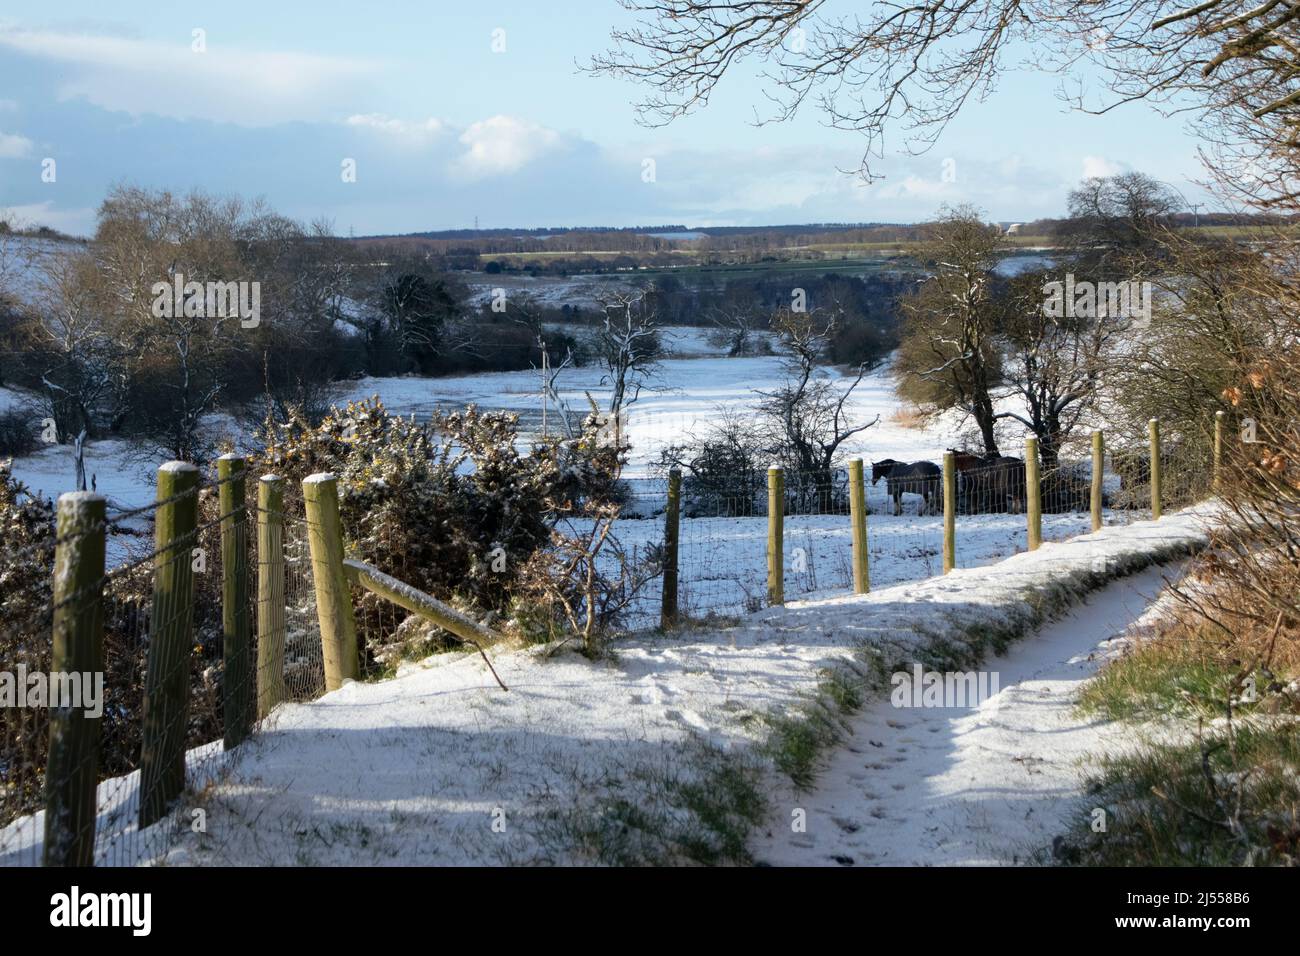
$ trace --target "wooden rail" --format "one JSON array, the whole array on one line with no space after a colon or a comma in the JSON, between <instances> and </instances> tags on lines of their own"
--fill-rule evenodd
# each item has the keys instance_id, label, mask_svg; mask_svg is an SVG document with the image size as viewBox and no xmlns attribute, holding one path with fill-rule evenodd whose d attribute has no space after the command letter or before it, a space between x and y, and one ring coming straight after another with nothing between
<instances>
[{"instance_id":1,"label":"wooden rail","mask_svg":"<svg viewBox=\"0 0 1300 956\"><path fill-rule=\"evenodd\" d=\"M476 648L501 688L508 690L493 667L480 642L492 642L500 640L500 635L464 614L410 585L380 571L367 563L352 559L344 559L343 570L348 582L362 587L393 603L430 621L450 633L459 640Z\"/></svg>"}]
</instances>

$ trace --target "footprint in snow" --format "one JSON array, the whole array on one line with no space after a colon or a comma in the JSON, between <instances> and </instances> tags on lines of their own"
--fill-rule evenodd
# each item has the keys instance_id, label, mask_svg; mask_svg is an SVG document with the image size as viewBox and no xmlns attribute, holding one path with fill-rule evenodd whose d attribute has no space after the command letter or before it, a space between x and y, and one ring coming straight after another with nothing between
<instances>
[{"instance_id":1,"label":"footprint in snow","mask_svg":"<svg viewBox=\"0 0 1300 956\"><path fill-rule=\"evenodd\" d=\"M700 730L709 730L710 726L705 720L698 715L690 711L671 709L664 710L664 716L671 719Z\"/></svg>"}]
</instances>

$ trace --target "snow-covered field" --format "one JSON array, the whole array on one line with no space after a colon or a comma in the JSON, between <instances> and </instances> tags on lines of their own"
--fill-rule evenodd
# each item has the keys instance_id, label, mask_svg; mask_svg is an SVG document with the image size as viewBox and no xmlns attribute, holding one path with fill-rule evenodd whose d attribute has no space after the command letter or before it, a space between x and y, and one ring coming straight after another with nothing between
<instances>
[{"instance_id":1,"label":"snow-covered field","mask_svg":"<svg viewBox=\"0 0 1300 956\"><path fill-rule=\"evenodd\" d=\"M594 662L569 651L548 658L544 649L497 650L493 663L510 690L499 689L476 654L441 655L404 668L395 679L372 684L352 683L311 703L278 708L261 733L230 755L225 778L192 800L206 809L206 833L184 832L165 859L168 864L368 864L579 863L602 859L610 844L578 837L586 832L621 840L618 808L631 804L665 827L691 811L675 802L679 782L691 780L700 746L710 753L752 758L767 732L766 715L793 712L817 686L826 668L851 661L865 647L920 648L937 636L1026 619L1028 594L1059 595L1062 580L1126 565L1204 541L1204 509L1098 532L985 567L858 595L764 610L737 626L621 641L612 656ZM0 831L0 863L36 856L43 822L38 814ZM881 771L899 806L927 799L929 778ZM807 801L809 832L827 833L844 809ZM129 805L133 777L101 786ZM1023 832L1003 835L1032 844L1046 833L1027 822ZM782 796L773 804L774 819L790 820L790 804ZM780 776L768 768L766 788L780 794ZM1051 722L1023 728L1024 734L1053 731ZM909 817L923 834L925 814Z\"/></svg>"},{"instance_id":2,"label":"snow-covered field","mask_svg":"<svg viewBox=\"0 0 1300 956\"><path fill-rule=\"evenodd\" d=\"M728 358L714 356L663 360L659 374L628 409L625 432L631 444L628 476L645 475L664 447L704 434L723 408L747 416L754 415L758 400L754 390L778 384L784 377L779 356ZM531 427L540 427L542 409L540 374L530 371L486 373L435 378L365 378L349 386L340 400L363 398L378 394L391 411L426 419L437 408L458 408L473 402L483 408L517 411ZM959 428L943 425L929 429L910 428L897 419L900 403L887 369L881 368L869 375L854 392L845 410L858 423L880 421L845 444L843 451L845 458L861 455L876 459L891 457L901 460L938 459L944 449L959 438ZM610 390L597 367L566 369L559 382L560 398L578 415L587 411L587 393L602 405ZM698 355L707 351L701 344L701 329L673 330L674 339ZM846 386L848 378L832 368L823 373L833 381Z\"/></svg>"},{"instance_id":3,"label":"snow-covered field","mask_svg":"<svg viewBox=\"0 0 1300 956\"><path fill-rule=\"evenodd\" d=\"M781 380L780 360L775 357L724 358L712 353L703 329L669 329L669 349L699 357L665 359L652 389L647 389L629 411L624 432L632 445L627 476L644 476L665 446L704 432L722 408L752 415L757 401L753 390ZM337 403L379 395L391 412L427 419L435 409L461 408L472 402L486 409L501 409L519 413L526 428L540 429L542 416L541 381L537 372L519 371L433 378L403 377L364 378L339 389ZM902 460L935 459L955 436L944 429L909 429L894 419L900 405L887 372L883 368L870 375L854 393L849 410L859 421L882 420L844 446L845 456L892 457ZM147 464L130 461L125 444L105 441L90 444L87 456L103 477L112 472L115 490L124 507L140 507L152 499L154 475ZM69 447L54 447L15 461L15 474L30 486L52 496L72 488L72 451ZM610 390L597 367L567 369L560 381L560 396L577 415L586 412L588 394L603 404ZM11 390L0 389L0 407L20 405L23 398ZM230 418L214 415L213 427L229 430ZM834 369L824 373L840 383L846 378Z\"/></svg>"}]
</instances>

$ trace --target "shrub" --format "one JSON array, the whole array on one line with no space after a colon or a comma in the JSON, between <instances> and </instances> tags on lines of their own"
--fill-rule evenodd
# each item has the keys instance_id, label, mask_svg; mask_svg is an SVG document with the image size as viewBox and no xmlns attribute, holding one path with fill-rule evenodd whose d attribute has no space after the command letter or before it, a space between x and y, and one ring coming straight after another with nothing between
<instances>
[{"instance_id":1,"label":"shrub","mask_svg":"<svg viewBox=\"0 0 1300 956\"><path fill-rule=\"evenodd\" d=\"M38 437L33 428L31 416L17 411L0 413L0 456L11 457L18 457L30 454L39 447Z\"/></svg>"},{"instance_id":2,"label":"shrub","mask_svg":"<svg viewBox=\"0 0 1300 956\"><path fill-rule=\"evenodd\" d=\"M770 452L753 432L751 423L724 409L719 412L719 419L704 435L687 443L664 449L660 464L664 470L674 466L682 469L684 509L687 515L750 515L765 506L766 476L763 462Z\"/></svg>"},{"instance_id":3,"label":"shrub","mask_svg":"<svg viewBox=\"0 0 1300 956\"><path fill-rule=\"evenodd\" d=\"M472 406L462 412L436 414L428 425L390 415L377 397L336 410L315 427L295 416L285 425L270 425L267 448L252 470L273 471L289 479L290 513L300 508L300 481L313 472L330 471L339 478L341 515L348 552L414 586L477 615L506 613L518 607L518 592L539 599L540 591L522 586L523 576L536 577L538 563L555 559L538 554L554 545L553 528L560 517L585 514L588 509L617 509L619 451L602 443L599 422L591 415L575 440L541 442L521 452L517 415L481 412ZM384 658L393 635L387 635L367 649L367 666ZM366 594L357 608L361 617L381 599Z\"/></svg>"},{"instance_id":4,"label":"shrub","mask_svg":"<svg viewBox=\"0 0 1300 956\"><path fill-rule=\"evenodd\" d=\"M10 475L10 462L0 462L0 592L4 599L0 611L0 659L5 670L16 671L20 666L31 672L46 672L49 668L51 648L50 636L52 593L51 571L53 564L55 536L54 510L50 500L36 497ZM16 816L36 809L41 805L48 724L44 710L19 707L0 707L0 827Z\"/></svg>"}]
</instances>

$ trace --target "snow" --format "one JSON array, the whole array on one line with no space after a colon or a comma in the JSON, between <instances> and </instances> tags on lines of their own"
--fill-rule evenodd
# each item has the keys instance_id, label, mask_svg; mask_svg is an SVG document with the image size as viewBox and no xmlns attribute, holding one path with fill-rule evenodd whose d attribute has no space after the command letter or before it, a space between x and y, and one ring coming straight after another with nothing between
<instances>
[{"instance_id":1,"label":"snow","mask_svg":"<svg viewBox=\"0 0 1300 956\"><path fill-rule=\"evenodd\" d=\"M627 476L645 476L664 448L704 433L724 409L746 416L755 415L758 399L753 389L783 380L782 360L775 356L729 358L674 358L662 360L658 374L628 409L625 433L632 445ZM519 413L525 426L541 428L541 372L529 371L481 373L428 379L409 377L368 377L359 380L340 396L340 402L378 394L391 412L425 421L435 409L462 408L471 402L484 409L501 409ZM847 415L863 425L880 417L880 422L846 442L841 451L844 458L859 456L877 460L888 457L908 461L941 459L943 450L959 437L959 429L945 424L929 429L910 428L898 420L900 405L889 370L882 366L865 377L846 404ZM560 396L574 413L586 413L588 393L603 407L611 390L598 366L565 369L557 383ZM843 389L853 380L835 369L824 369L821 373Z\"/></svg>"},{"instance_id":2,"label":"snow","mask_svg":"<svg viewBox=\"0 0 1300 956\"><path fill-rule=\"evenodd\" d=\"M283 705L257 735L237 750L224 779L206 791L207 834L184 833L165 859L168 864L230 864L591 862L571 844L554 839L556 820L601 821L614 800L651 801L663 769L690 776L689 747L702 741L733 755L754 755L765 736L763 714L790 712L812 693L826 668L849 662L864 646L913 652L946 633L957 639L973 623L1008 626L1033 619L1029 595L1065 603L1062 581L1078 582L1202 544L1210 509L1202 508L1084 536L990 565L857 596L801 602L755 614L741 626L621 640L612 656L595 661L552 649L492 650L493 662L510 691L500 691L477 654L443 654L403 668L394 680L350 684L311 703ZM40 832L18 821L0 835L0 847L22 833Z\"/></svg>"},{"instance_id":3,"label":"snow","mask_svg":"<svg viewBox=\"0 0 1300 956\"><path fill-rule=\"evenodd\" d=\"M140 804L140 771L102 781L97 788L96 801L98 809L95 866L132 866L151 862L166 852L174 840L177 827L191 818L170 817L143 830L138 827ZM43 854L45 810L20 818L0 830L0 866L40 866ZM220 740L192 749L186 755L186 779L193 788L200 789L210 782L216 782L236 754L224 752Z\"/></svg>"},{"instance_id":4,"label":"snow","mask_svg":"<svg viewBox=\"0 0 1300 956\"><path fill-rule=\"evenodd\" d=\"M103 495L87 491L80 492L66 492L59 496L58 501L60 506L66 505L74 510L88 504L106 501Z\"/></svg>"},{"instance_id":5,"label":"snow","mask_svg":"<svg viewBox=\"0 0 1300 956\"><path fill-rule=\"evenodd\" d=\"M131 446L125 441L109 439L86 443L84 452L87 480L94 474L97 490L109 499L110 508L131 509L144 506L153 500L156 469L134 460ZM34 492L45 497L53 498L75 487L75 453L72 445L49 444L30 455L14 458L12 474Z\"/></svg>"},{"instance_id":6,"label":"snow","mask_svg":"<svg viewBox=\"0 0 1300 956\"><path fill-rule=\"evenodd\" d=\"M38 305L43 297L42 287L44 283L43 268L46 261L56 256L70 256L84 250L84 244L74 240L63 240L26 236L6 235L0 237L0 292L7 291L13 295L21 302L33 305Z\"/></svg>"},{"instance_id":7,"label":"snow","mask_svg":"<svg viewBox=\"0 0 1300 956\"><path fill-rule=\"evenodd\" d=\"M835 754L811 794L785 792L753 848L756 859L775 865L995 865L1043 861L1053 838L1087 815L1090 808L1082 790L1082 768L1091 754L1120 752L1133 738L1127 726L1080 716L1074 706L1087 680L1166 608L1158 597L1167 580L1179 577L1179 567L1165 564L1114 582L1004 655L988 661L980 671L997 675L1000 691L975 707L894 707L889 699L874 704L852 720L851 742ZM794 807L806 812L806 832L795 833L790 825Z\"/></svg>"}]
</instances>

